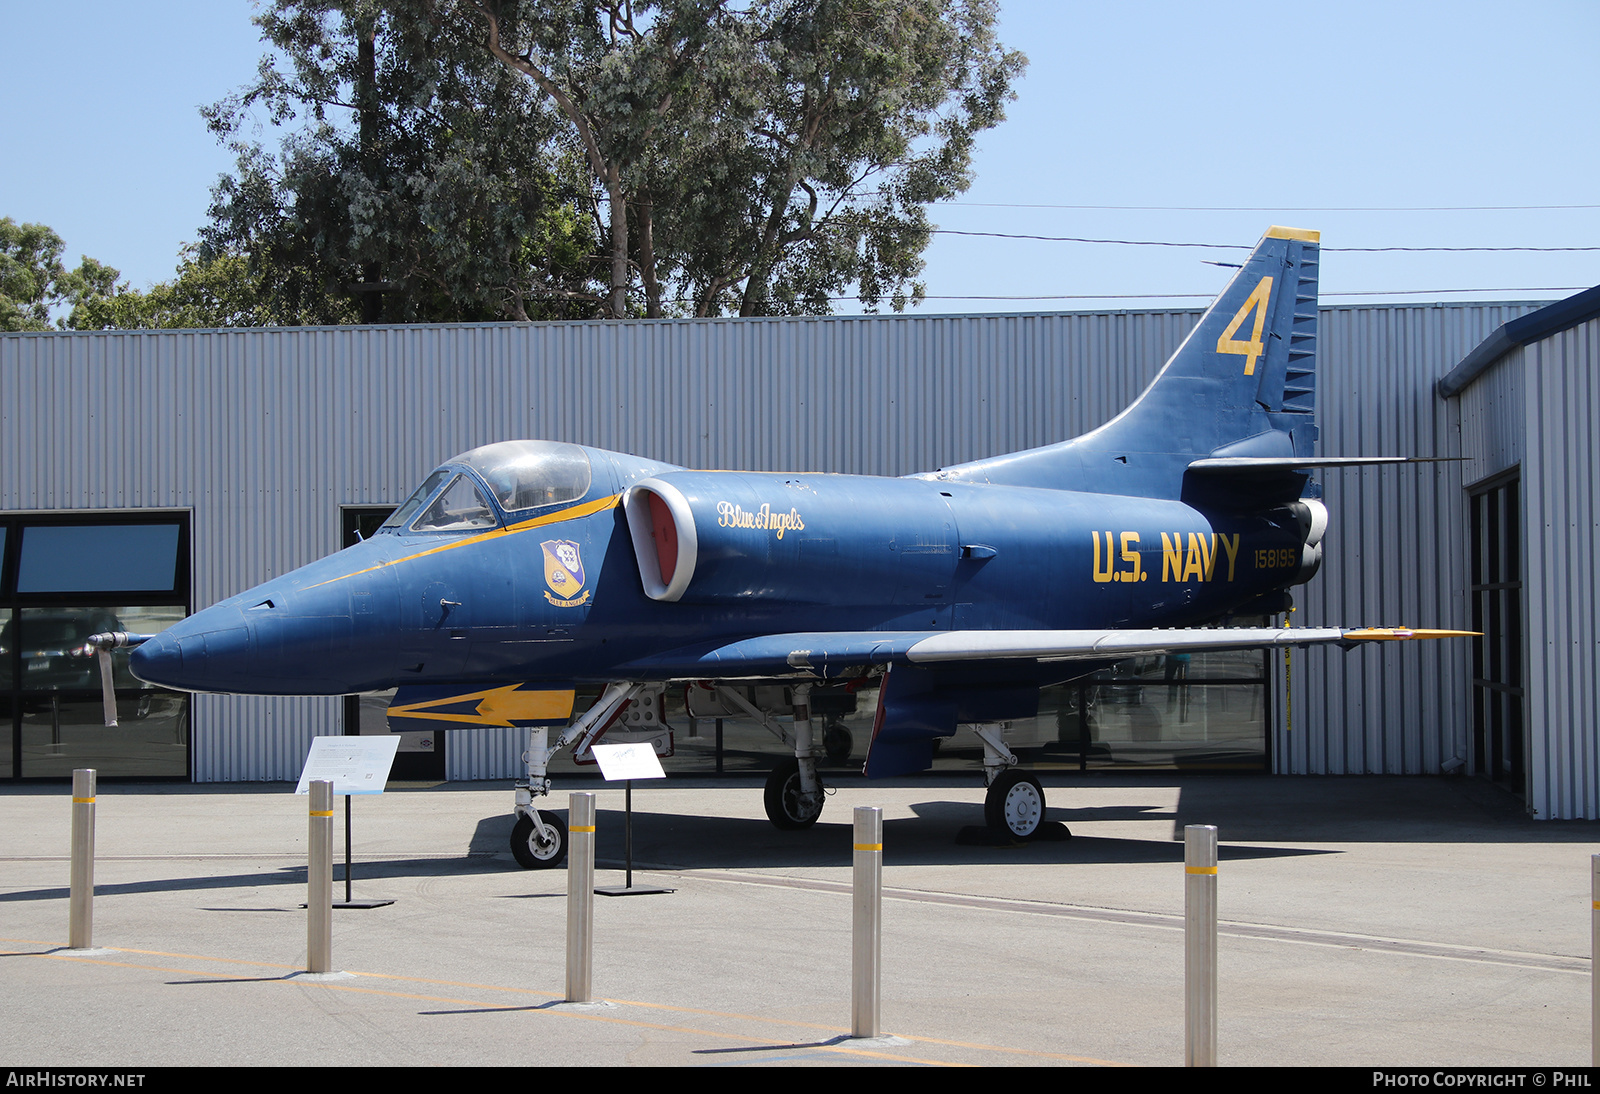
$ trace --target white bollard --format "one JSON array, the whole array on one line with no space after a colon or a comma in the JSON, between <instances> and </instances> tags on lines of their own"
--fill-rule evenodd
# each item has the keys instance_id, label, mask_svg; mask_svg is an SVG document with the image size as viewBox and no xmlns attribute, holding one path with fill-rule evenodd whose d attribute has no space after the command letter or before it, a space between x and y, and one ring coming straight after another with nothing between
<instances>
[{"instance_id":1,"label":"white bollard","mask_svg":"<svg viewBox=\"0 0 1600 1094\"><path fill-rule=\"evenodd\" d=\"M1185 1066L1216 1067L1217 1022L1217 828L1209 825L1190 825L1185 827L1185 1007L1186 1029Z\"/></svg>"},{"instance_id":2,"label":"white bollard","mask_svg":"<svg viewBox=\"0 0 1600 1094\"><path fill-rule=\"evenodd\" d=\"M308 880L307 910L308 914L308 971L312 973L329 973L333 962L331 956L333 828L332 782L314 779L309 785Z\"/></svg>"},{"instance_id":3,"label":"white bollard","mask_svg":"<svg viewBox=\"0 0 1600 1094\"><path fill-rule=\"evenodd\" d=\"M594 898L594 869L596 830L596 806L594 792L573 792L569 797L566 992L566 1002L592 1002L592 941Z\"/></svg>"},{"instance_id":4,"label":"white bollard","mask_svg":"<svg viewBox=\"0 0 1600 1094\"><path fill-rule=\"evenodd\" d=\"M852 1015L852 1037L871 1038L881 1035L881 924L882 892L882 811L880 807L858 806L854 810L853 882Z\"/></svg>"},{"instance_id":5,"label":"white bollard","mask_svg":"<svg viewBox=\"0 0 1600 1094\"><path fill-rule=\"evenodd\" d=\"M76 769L72 775L71 852L69 912L69 948L86 950L92 946L95 835L96 775L95 769Z\"/></svg>"}]
</instances>

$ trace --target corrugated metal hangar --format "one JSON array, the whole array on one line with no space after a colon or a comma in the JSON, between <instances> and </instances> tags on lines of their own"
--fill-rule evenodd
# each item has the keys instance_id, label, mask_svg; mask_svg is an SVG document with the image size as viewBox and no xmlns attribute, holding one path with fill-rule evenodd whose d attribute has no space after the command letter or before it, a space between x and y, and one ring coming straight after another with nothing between
<instances>
[{"instance_id":1,"label":"corrugated metal hangar","mask_svg":"<svg viewBox=\"0 0 1600 1094\"><path fill-rule=\"evenodd\" d=\"M900 475L1058 441L1097 426L1131 402L1198 320L1199 310L985 316L703 320L0 335L0 778L58 777L90 763L104 774L220 781L296 778L310 738L381 718L382 701L172 695L117 676L123 727L104 730L90 663L57 656L85 634L110 627L146 631L333 551L384 516L446 457L491 441L525 436L577 442L691 466ZM1454 462L1319 472L1331 518L1321 574L1296 592L1292 625L1406 625L1485 630L1484 640L1418 643L1136 664L1051 697L1032 726L1012 728L1044 764L1072 769L1253 768L1283 774L1458 773L1502 780L1539 818L1600 817L1600 704L1596 689L1600 467L1590 441L1600 423L1600 288L1548 307L1519 303L1323 307L1318 345L1320 454L1459 457ZM444 778L508 778L521 773L522 732L485 728L408 744ZM775 742L687 717L679 707L677 771L752 770L780 754ZM975 763L955 739L946 750L949 764Z\"/></svg>"}]
</instances>

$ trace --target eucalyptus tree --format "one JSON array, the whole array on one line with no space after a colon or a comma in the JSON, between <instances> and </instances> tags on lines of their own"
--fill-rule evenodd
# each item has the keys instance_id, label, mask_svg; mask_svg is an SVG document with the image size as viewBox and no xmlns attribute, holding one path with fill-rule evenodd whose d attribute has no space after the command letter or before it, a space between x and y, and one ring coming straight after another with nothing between
<instances>
[{"instance_id":1,"label":"eucalyptus tree","mask_svg":"<svg viewBox=\"0 0 1600 1094\"><path fill-rule=\"evenodd\" d=\"M204 111L210 128L236 148L238 168L217 183L199 257L244 256L262 291L278 301L277 311L339 321L357 313L362 321L456 321L545 318L591 314L599 302L592 277L594 246L580 179L543 98L487 55L478 38L459 38L460 23L431 21L402 6L368 0L277 0L254 17L271 49L249 85ZM265 147L257 137L265 124L285 133L276 148Z\"/></svg>"},{"instance_id":2,"label":"eucalyptus tree","mask_svg":"<svg viewBox=\"0 0 1600 1094\"><path fill-rule=\"evenodd\" d=\"M923 291L916 279L931 230L926 208L969 187L975 136L1000 122L1026 59L996 41L994 0L589 0L415 0L417 11L441 26L464 12L482 21L488 53L536 86L557 107L581 149L597 199L604 201L610 247L610 315L631 315L628 291L635 270L644 288L646 316L663 314L663 284L674 283L680 303L699 315L828 312L831 298L852 286L863 304L903 306Z\"/></svg>"}]
</instances>

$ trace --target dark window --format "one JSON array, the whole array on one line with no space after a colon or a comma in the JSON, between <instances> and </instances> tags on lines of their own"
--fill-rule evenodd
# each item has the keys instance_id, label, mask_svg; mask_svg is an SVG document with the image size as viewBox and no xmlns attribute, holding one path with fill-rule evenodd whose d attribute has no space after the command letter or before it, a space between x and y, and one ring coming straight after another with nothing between
<instances>
[{"instance_id":1,"label":"dark window","mask_svg":"<svg viewBox=\"0 0 1600 1094\"><path fill-rule=\"evenodd\" d=\"M21 593L139 591L172 593L179 569L178 560L182 525L173 523L23 526L16 592Z\"/></svg>"},{"instance_id":2,"label":"dark window","mask_svg":"<svg viewBox=\"0 0 1600 1094\"><path fill-rule=\"evenodd\" d=\"M187 777L189 770L189 697L145 684L130 674L127 649L112 654L112 676L119 726L105 727L97 659L84 646L89 635L106 631L157 633L189 613L188 515L183 513L85 514L0 516L0 778L68 776L75 767L93 767L104 777Z\"/></svg>"}]
</instances>

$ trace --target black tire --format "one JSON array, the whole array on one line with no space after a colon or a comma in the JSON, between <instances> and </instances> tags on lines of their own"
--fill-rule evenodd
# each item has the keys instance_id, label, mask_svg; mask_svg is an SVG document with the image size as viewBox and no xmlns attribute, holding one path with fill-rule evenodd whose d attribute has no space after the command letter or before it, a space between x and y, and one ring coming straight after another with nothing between
<instances>
[{"instance_id":1,"label":"black tire","mask_svg":"<svg viewBox=\"0 0 1600 1094\"><path fill-rule=\"evenodd\" d=\"M568 847L568 834L565 822L554 813L540 810L539 817L555 837L554 842L541 844L536 837L537 833L532 819L526 815L519 815L513 830L510 841L512 854L519 865L526 869L541 869L557 867L565 860Z\"/></svg>"},{"instance_id":2,"label":"black tire","mask_svg":"<svg viewBox=\"0 0 1600 1094\"><path fill-rule=\"evenodd\" d=\"M844 764L848 762L853 748L853 736L844 724L836 722L826 728L823 735L824 751L829 761L835 764Z\"/></svg>"},{"instance_id":3,"label":"black tire","mask_svg":"<svg viewBox=\"0 0 1600 1094\"><path fill-rule=\"evenodd\" d=\"M1008 769L1002 773L988 789L985 802L985 820L989 827L1006 832L1014 838L1027 840L1037 836L1045 816L1045 796L1039 780L1030 773L1014 769Z\"/></svg>"},{"instance_id":4,"label":"black tire","mask_svg":"<svg viewBox=\"0 0 1600 1094\"><path fill-rule=\"evenodd\" d=\"M764 804L768 818L775 827L781 830L800 830L812 826L821 814L822 798L819 794L814 806L809 810L802 805L802 790L798 760L789 759L782 762L770 773L765 785Z\"/></svg>"}]
</instances>

